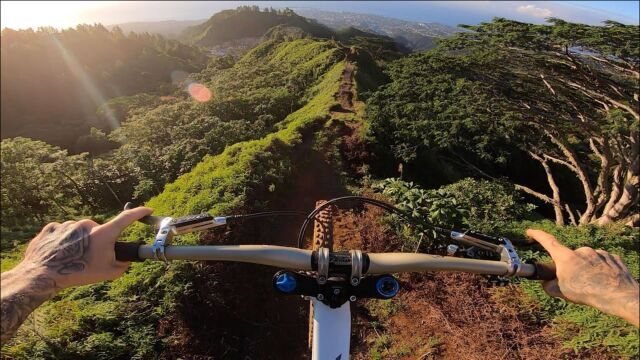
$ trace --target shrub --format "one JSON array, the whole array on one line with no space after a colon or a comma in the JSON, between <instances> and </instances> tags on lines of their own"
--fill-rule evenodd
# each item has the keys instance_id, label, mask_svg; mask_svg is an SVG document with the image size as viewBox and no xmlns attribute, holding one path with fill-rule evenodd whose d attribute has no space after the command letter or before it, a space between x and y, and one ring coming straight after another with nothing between
<instances>
[{"instance_id":1,"label":"shrub","mask_svg":"<svg viewBox=\"0 0 640 360\"><path fill-rule=\"evenodd\" d=\"M374 189L391 198L401 210L405 211L416 219L423 220L430 224L446 228L456 228L471 229L483 232L492 233L503 231L512 221L532 216L533 205L522 202L521 198L512 186L506 183L468 178L452 184L444 186L438 189L425 190L410 182L406 182L399 179L386 179L374 185ZM430 227L417 226L418 233L425 235L432 240L424 244L429 247L435 245L433 241L434 233L427 231ZM414 240L416 235L407 237Z\"/></svg>"}]
</instances>

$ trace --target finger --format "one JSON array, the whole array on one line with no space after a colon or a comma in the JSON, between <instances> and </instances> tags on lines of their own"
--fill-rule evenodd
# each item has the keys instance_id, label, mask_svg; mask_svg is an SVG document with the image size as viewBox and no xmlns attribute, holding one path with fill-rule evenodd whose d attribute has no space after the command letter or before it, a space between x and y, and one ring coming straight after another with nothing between
<instances>
[{"instance_id":1,"label":"finger","mask_svg":"<svg viewBox=\"0 0 640 360\"><path fill-rule=\"evenodd\" d=\"M111 270L107 276L107 280L114 280L123 275L129 266L130 264L129 262L125 262L115 261L117 263L113 265L113 269Z\"/></svg>"},{"instance_id":2,"label":"finger","mask_svg":"<svg viewBox=\"0 0 640 360\"><path fill-rule=\"evenodd\" d=\"M566 300L566 299L560 290L558 282L558 280L556 279L548 281L544 281L542 284L544 291L549 295L553 297L556 297L561 298Z\"/></svg>"},{"instance_id":3,"label":"finger","mask_svg":"<svg viewBox=\"0 0 640 360\"><path fill-rule=\"evenodd\" d=\"M89 229L99 225L99 224L92 220L88 219L85 219L78 221L77 224L84 227L89 228Z\"/></svg>"},{"instance_id":4,"label":"finger","mask_svg":"<svg viewBox=\"0 0 640 360\"><path fill-rule=\"evenodd\" d=\"M95 230L107 235L115 241L117 237L125 228L143 217L151 214L153 210L151 208L143 207L139 207L132 209L123 211L117 216L113 219L106 223L100 226Z\"/></svg>"},{"instance_id":5,"label":"finger","mask_svg":"<svg viewBox=\"0 0 640 360\"><path fill-rule=\"evenodd\" d=\"M574 252L588 258L599 258L600 256L595 250L589 247L581 247L577 249Z\"/></svg>"},{"instance_id":6,"label":"finger","mask_svg":"<svg viewBox=\"0 0 640 360\"><path fill-rule=\"evenodd\" d=\"M598 249L599 250L595 250L596 254L603 260L612 268L618 270L622 270L622 268L617 264L615 260L611 254L604 250Z\"/></svg>"},{"instance_id":7,"label":"finger","mask_svg":"<svg viewBox=\"0 0 640 360\"><path fill-rule=\"evenodd\" d=\"M606 260L609 258L611 258L611 256L607 251L600 249L596 249L595 252L598 255L603 259Z\"/></svg>"},{"instance_id":8,"label":"finger","mask_svg":"<svg viewBox=\"0 0 640 360\"><path fill-rule=\"evenodd\" d=\"M531 229L527 229L526 233L528 237L533 239L539 243L549 254L556 263L560 262L573 254L572 250L571 250L563 245L552 235L540 230Z\"/></svg>"}]
</instances>

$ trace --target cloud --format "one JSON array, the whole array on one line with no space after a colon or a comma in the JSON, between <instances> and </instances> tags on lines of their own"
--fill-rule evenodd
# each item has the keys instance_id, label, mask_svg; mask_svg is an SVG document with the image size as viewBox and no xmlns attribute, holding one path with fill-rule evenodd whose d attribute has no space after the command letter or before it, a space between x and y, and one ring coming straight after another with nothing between
<instances>
[{"instance_id":1,"label":"cloud","mask_svg":"<svg viewBox=\"0 0 640 360\"><path fill-rule=\"evenodd\" d=\"M527 14L535 17L544 18L550 17L552 14L551 10L550 10L546 8L541 8L531 4L527 5L524 5L517 7L516 11L520 13Z\"/></svg>"}]
</instances>

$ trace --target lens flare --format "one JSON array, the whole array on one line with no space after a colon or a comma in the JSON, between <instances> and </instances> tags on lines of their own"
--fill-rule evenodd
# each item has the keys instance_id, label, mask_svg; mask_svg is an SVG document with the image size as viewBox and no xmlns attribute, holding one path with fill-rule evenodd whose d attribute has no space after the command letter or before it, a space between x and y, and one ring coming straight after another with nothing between
<instances>
[{"instance_id":1,"label":"lens flare","mask_svg":"<svg viewBox=\"0 0 640 360\"><path fill-rule=\"evenodd\" d=\"M192 83L188 85L188 92L196 101L201 102L205 102L209 101L212 97L212 92L205 86L201 84L197 83Z\"/></svg>"},{"instance_id":2,"label":"lens flare","mask_svg":"<svg viewBox=\"0 0 640 360\"><path fill-rule=\"evenodd\" d=\"M74 54L67 50L59 40L56 35L51 35L50 38L53 43L61 54L67 66L71 72L80 82L84 89L98 107L102 106L107 101L105 96L101 92L89 74L83 70L83 65L79 63ZM108 106L104 106L104 113L112 129L115 130L120 126L120 122L112 111Z\"/></svg>"}]
</instances>

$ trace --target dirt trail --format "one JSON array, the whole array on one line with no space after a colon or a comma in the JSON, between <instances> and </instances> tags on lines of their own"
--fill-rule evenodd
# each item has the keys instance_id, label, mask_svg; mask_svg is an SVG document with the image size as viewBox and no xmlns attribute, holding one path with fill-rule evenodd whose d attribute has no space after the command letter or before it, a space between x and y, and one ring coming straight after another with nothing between
<instances>
[{"instance_id":1,"label":"dirt trail","mask_svg":"<svg viewBox=\"0 0 640 360\"><path fill-rule=\"evenodd\" d=\"M272 287L271 280L277 269L258 265L231 263L200 263L191 292L184 297L174 316L162 320L159 327L160 336L170 335L171 342L161 357L167 359L303 359L308 357L308 302L296 296L289 297L276 294ZM291 210L308 212L314 209L317 200L328 199L348 194L337 171L339 167L328 154L327 144L318 144L316 134L322 124L303 133L303 142L293 155L293 171L287 186L278 189L267 199L271 210ZM209 234L202 242L210 244L269 244L285 246L295 246L299 228L303 219L294 217L282 217L274 219L261 219L249 221L231 228L227 233ZM334 96L340 105L330 111L332 117L352 111L354 65L347 58L339 90Z\"/></svg>"},{"instance_id":2,"label":"dirt trail","mask_svg":"<svg viewBox=\"0 0 640 360\"><path fill-rule=\"evenodd\" d=\"M355 66L353 56L349 48L345 58L345 67L342 73L341 82L338 92L334 96L339 104L331 108L330 114L335 117L342 113L354 113L353 102L354 95L353 91L354 83L353 85Z\"/></svg>"}]
</instances>

